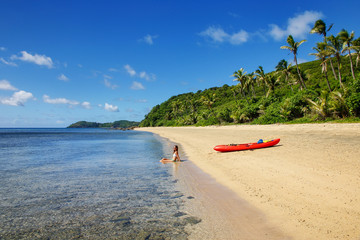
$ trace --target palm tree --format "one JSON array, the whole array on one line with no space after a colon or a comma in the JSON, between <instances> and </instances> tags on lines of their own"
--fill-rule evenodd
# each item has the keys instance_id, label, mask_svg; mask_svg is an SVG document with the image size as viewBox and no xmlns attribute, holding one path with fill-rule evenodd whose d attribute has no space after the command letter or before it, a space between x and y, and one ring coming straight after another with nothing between
<instances>
[{"instance_id":1,"label":"palm tree","mask_svg":"<svg viewBox=\"0 0 360 240\"><path fill-rule=\"evenodd\" d=\"M356 56L356 67L358 67L358 64L360 60L360 37L354 40L353 41L353 48L355 52Z\"/></svg>"},{"instance_id":2,"label":"palm tree","mask_svg":"<svg viewBox=\"0 0 360 240\"><path fill-rule=\"evenodd\" d=\"M255 72L256 78L258 83L262 84L263 85L264 95L266 95L266 88L265 90L266 84L265 80L266 76L262 66L259 66L257 70Z\"/></svg>"},{"instance_id":3,"label":"palm tree","mask_svg":"<svg viewBox=\"0 0 360 240\"><path fill-rule=\"evenodd\" d=\"M176 118L179 112L181 105L181 101L177 99L178 100L174 100L171 104L172 108L172 113L174 117L175 118Z\"/></svg>"},{"instance_id":4,"label":"palm tree","mask_svg":"<svg viewBox=\"0 0 360 240\"><path fill-rule=\"evenodd\" d=\"M284 59L282 59L282 61L281 59L275 67L275 69L277 72L281 72L288 64L288 62Z\"/></svg>"},{"instance_id":5,"label":"palm tree","mask_svg":"<svg viewBox=\"0 0 360 240\"><path fill-rule=\"evenodd\" d=\"M333 26L333 24L330 25L329 28L326 28L326 25L324 21L320 19L315 22L314 26L310 32L312 34L317 33L315 34L323 35L324 39L324 42L326 42L326 36L328 31L330 31Z\"/></svg>"},{"instance_id":6,"label":"palm tree","mask_svg":"<svg viewBox=\"0 0 360 240\"><path fill-rule=\"evenodd\" d=\"M210 112L214 115L212 107L214 103L218 100L215 93L211 94L212 93L208 93L202 96L200 101L209 108Z\"/></svg>"},{"instance_id":7,"label":"palm tree","mask_svg":"<svg viewBox=\"0 0 360 240\"><path fill-rule=\"evenodd\" d=\"M268 76L265 81L266 81L266 85L268 86L268 91L266 95L267 98L275 89L277 85L278 87L280 80L278 79L274 76Z\"/></svg>"},{"instance_id":8,"label":"palm tree","mask_svg":"<svg viewBox=\"0 0 360 240\"><path fill-rule=\"evenodd\" d=\"M232 81L236 81L240 82L237 84L240 85L240 90L247 102L249 104L248 100L245 94L245 90L247 86L246 85L246 80L247 78L246 73L243 68L240 68L237 72L236 70L232 76L236 78Z\"/></svg>"},{"instance_id":9,"label":"palm tree","mask_svg":"<svg viewBox=\"0 0 360 240\"><path fill-rule=\"evenodd\" d=\"M294 59L297 69L298 74L300 79L301 85L302 88L303 86L306 90L307 89L305 84L301 76L300 71L298 66L297 57L298 49L301 44L305 42L306 42L306 40L302 40L299 42L295 42L292 36L293 35L289 35L287 39L287 42L289 46L283 46L279 47L282 49L286 49L293 53L294 55Z\"/></svg>"},{"instance_id":10,"label":"palm tree","mask_svg":"<svg viewBox=\"0 0 360 240\"><path fill-rule=\"evenodd\" d=\"M188 99L187 103L186 101L188 108L189 106L190 113L196 113L198 104L198 102L194 97L190 97L192 98Z\"/></svg>"},{"instance_id":11,"label":"palm tree","mask_svg":"<svg viewBox=\"0 0 360 240\"><path fill-rule=\"evenodd\" d=\"M325 118L330 116L330 112L329 95L326 91L323 91L319 97L317 99L319 100L316 102L308 98L307 99L308 102L313 113L314 113L324 120Z\"/></svg>"},{"instance_id":12,"label":"palm tree","mask_svg":"<svg viewBox=\"0 0 360 240\"><path fill-rule=\"evenodd\" d=\"M341 58L342 46L340 43L338 35L337 37L336 37L332 35L328 37L327 36L328 43L327 48L330 52L330 54L336 57L338 65L338 72L339 78L338 78L340 86L341 87L343 87L342 81L341 70Z\"/></svg>"},{"instance_id":13,"label":"palm tree","mask_svg":"<svg viewBox=\"0 0 360 240\"><path fill-rule=\"evenodd\" d=\"M314 50L317 52L315 53L310 53L310 55L313 55L317 57L317 59L321 59L321 64L320 64L322 68L322 73L324 73L327 84L330 93L331 91L331 89L330 84L328 79L327 70L327 58L330 54L328 50L326 50L326 48L327 44L323 42L319 42L318 44L317 42L317 47L313 47L313 51Z\"/></svg>"},{"instance_id":14,"label":"palm tree","mask_svg":"<svg viewBox=\"0 0 360 240\"><path fill-rule=\"evenodd\" d=\"M351 32L349 35L349 32L344 29L338 33L338 35L340 40L343 45L343 50L342 52L348 51L349 56L350 60L350 64L352 76L355 81L355 76L353 68L353 64L351 54L352 46L352 42L354 38L354 32Z\"/></svg>"},{"instance_id":15,"label":"palm tree","mask_svg":"<svg viewBox=\"0 0 360 240\"><path fill-rule=\"evenodd\" d=\"M294 84L290 82L290 78L292 73L291 72L290 70L292 66L291 62L289 65L288 62L284 59L282 59L275 68L277 73L278 72L282 74L281 75L285 76L285 80L286 84L290 85L292 91L293 91L292 84Z\"/></svg>"},{"instance_id":16,"label":"palm tree","mask_svg":"<svg viewBox=\"0 0 360 240\"><path fill-rule=\"evenodd\" d=\"M323 35L324 41L324 43L327 43L327 32L329 32L333 26L333 24L330 25L329 28L326 28L326 25L324 21L320 19L315 22L314 26L310 32L312 34L316 33L320 35ZM330 63L334 77L337 81L338 80L333 66L332 60L333 59L329 58Z\"/></svg>"},{"instance_id":17,"label":"palm tree","mask_svg":"<svg viewBox=\"0 0 360 240\"><path fill-rule=\"evenodd\" d=\"M237 101L236 94L237 94L236 87L237 86L232 86L231 89L231 91L233 94L235 102Z\"/></svg>"},{"instance_id":18,"label":"palm tree","mask_svg":"<svg viewBox=\"0 0 360 240\"><path fill-rule=\"evenodd\" d=\"M349 109L343 94L338 91L336 91L331 93L331 100L330 105L331 105L330 109L333 113L335 115L344 118L348 116L349 114Z\"/></svg>"},{"instance_id":19,"label":"palm tree","mask_svg":"<svg viewBox=\"0 0 360 240\"><path fill-rule=\"evenodd\" d=\"M254 84L256 81L256 76L254 72L253 72L249 74L247 74L247 81L246 79L247 84L246 84L248 88L248 92L249 90L249 88L251 88L254 99L256 96L255 90L254 88Z\"/></svg>"}]
</instances>

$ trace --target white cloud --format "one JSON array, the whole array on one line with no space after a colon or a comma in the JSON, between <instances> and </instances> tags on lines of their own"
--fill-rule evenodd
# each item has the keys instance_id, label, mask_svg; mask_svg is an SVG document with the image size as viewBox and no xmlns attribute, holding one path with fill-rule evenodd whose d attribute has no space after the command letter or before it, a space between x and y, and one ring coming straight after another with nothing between
<instances>
[{"instance_id":1,"label":"white cloud","mask_svg":"<svg viewBox=\"0 0 360 240\"><path fill-rule=\"evenodd\" d=\"M26 62L30 62L41 66L46 66L49 68L53 68L53 62L51 58L44 55L37 55L39 54L32 55L28 53L25 51L21 51L22 56L18 56L16 55L11 56L11 60L15 60L16 59L21 60Z\"/></svg>"},{"instance_id":2,"label":"white cloud","mask_svg":"<svg viewBox=\"0 0 360 240\"><path fill-rule=\"evenodd\" d=\"M149 75L145 72L140 72L139 75L140 78L145 78L143 79L149 80L150 79Z\"/></svg>"},{"instance_id":3,"label":"white cloud","mask_svg":"<svg viewBox=\"0 0 360 240\"><path fill-rule=\"evenodd\" d=\"M139 77L146 80L147 81L157 80L156 79L156 75L151 73L149 74L143 71L144 72L140 72L139 75Z\"/></svg>"},{"instance_id":4,"label":"white cloud","mask_svg":"<svg viewBox=\"0 0 360 240\"><path fill-rule=\"evenodd\" d=\"M5 65L14 66L16 67L18 65L16 63L7 61L3 58L0 58L0 62L4 63Z\"/></svg>"},{"instance_id":5,"label":"white cloud","mask_svg":"<svg viewBox=\"0 0 360 240\"><path fill-rule=\"evenodd\" d=\"M142 103L147 103L149 101L146 99L138 99L137 102Z\"/></svg>"},{"instance_id":6,"label":"white cloud","mask_svg":"<svg viewBox=\"0 0 360 240\"><path fill-rule=\"evenodd\" d=\"M25 102L26 102L31 99L35 99L32 93L24 91L20 90L22 91L15 92L11 97L0 99L0 103L5 105L16 106L24 106Z\"/></svg>"},{"instance_id":7,"label":"white cloud","mask_svg":"<svg viewBox=\"0 0 360 240\"><path fill-rule=\"evenodd\" d=\"M109 68L108 70L111 72L118 72L119 70L115 68Z\"/></svg>"},{"instance_id":8,"label":"white cloud","mask_svg":"<svg viewBox=\"0 0 360 240\"><path fill-rule=\"evenodd\" d=\"M156 80L156 75L152 73L150 73L148 74L147 72L143 71L139 73L136 72L131 66L127 64L127 65L124 66L124 67L127 71L130 76L133 77L135 76L141 78L141 79L145 79L147 81L152 81Z\"/></svg>"},{"instance_id":9,"label":"white cloud","mask_svg":"<svg viewBox=\"0 0 360 240\"><path fill-rule=\"evenodd\" d=\"M284 39L287 35L291 35L295 38L305 38L305 37L310 31L313 23L324 16L321 12L311 11L305 11L305 12L296 16L292 18L289 18L288 21L286 29L283 29L278 26L279 25L273 24L268 25L271 27L269 34L276 40L280 40Z\"/></svg>"},{"instance_id":10,"label":"white cloud","mask_svg":"<svg viewBox=\"0 0 360 240\"><path fill-rule=\"evenodd\" d=\"M118 86L119 85L113 84L106 78L104 78L104 82L105 86L112 89L116 89Z\"/></svg>"},{"instance_id":11,"label":"white cloud","mask_svg":"<svg viewBox=\"0 0 360 240\"><path fill-rule=\"evenodd\" d=\"M43 95L43 100L45 103L54 104L66 104L73 105L77 105L80 103L77 101L69 100L65 98L58 98L52 99L47 95Z\"/></svg>"},{"instance_id":12,"label":"white cloud","mask_svg":"<svg viewBox=\"0 0 360 240\"><path fill-rule=\"evenodd\" d=\"M91 104L90 103L85 101L85 102L82 103L81 106L86 109L91 109Z\"/></svg>"},{"instance_id":13,"label":"white cloud","mask_svg":"<svg viewBox=\"0 0 360 240\"><path fill-rule=\"evenodd\" d=\"M199 34L201 36L208 38L214 42L218 43L229 42L230 44L237 45L241 44L248 41L249 37L249 33L244 30L240 30L239 32L231 34L227 33L220 27L210 26L210 27Z\"/></svg>"},{"instance_id":14,"label":"white cloud","mask_svg":"<svg viewBox=\"0 0 360 240\"><path fill-rule=\"evenodd\" d=\"M45 103L54 104L66 104L70 106L68 107L80 106L86 109L91 109L91 104L89 102L85 101L81 103L77 101L71 100L64 98L55 98L53 99L51 98L47 95L43 95L43 100Z\"/></svg>"},{"instance_id":15,"label":"white cloud","mask_svg":"<svg viewBox=\"0 0 360 240\"><path fill-rule=\"evenodd\" d=\"M249 37L249 35L246 31L242 30L237 33L233 34L230 38L230 43L234 45L238 45L248 41Z\"/></svg>"},{"instance_id":16,"label":"white cloud","mask_svg":"<svg viewBox=\"0 0 360 240\"><path fill-rule=\"evenodd\" d=\"M270 35L276 40L280 40L284 38L286 35L287 37L287 31L285 30L283 30L278 26L274 24L271 24L269 25L271 29L270 31Z\"/></svg>"},{"instance_id":17,"label":"white cloud","mask_svg":"<svg viewBox=\"0 0 360 240\"><path fill-rule=\"evenodd\" d=\"M118 106L110 105L112 104L105 103L105 105L104 109L108 111L115 112L119 112L119 110Z\"/></svg>"},{"instance_id":18,"label":"white cloud","mask_svg":"<svg viewBox=\"0 0 360 240\"><path fill-rule=\"evenodd\" d=\"M62 74L58 76L58 79L62 81L69 81L69 78L63 74Z\"/></svg>"},{"instance_id":19,"label":"white cloud","mask_svg":"<svg viewBox=\"0 0 360 240\"><path fill-rule=\"evenodd\" d=\"M4 79L5 80L0 80L0 90L9 90L14 91L18 90L18 89L11 85L10 82Z\"/></svg>"},{"instance_id":20,"label":"white cloud","mask_svg":"<svg viewBox=\"0 0 360 240\"><path fill-rule=\"evenodd\" d=\"M148 34L141 39L139 40L142 41L148 44L148 45L152 45L155 43L153 42L158 36L156 35L150 35Z\"/></svg>"},{"instance_id":21,"label":"white cloud","mask_svg":"<svg viewBox=\"0 0 360 240\"><path fill-rule=\"evenodd\" d=\"M200 33L200 35L204 37L208 37L214 41L215 42L220 42L220 43L225 41L225 40L229 38L229 34L228 34L220 27L210 26L209 28Z\"/></svg>"},{"instance_id":22,"label":"white cloud","mask_svg":"<svg viewBox=\"0 0 360 240\"><path fill-rule=\"evenodd\" d=\"M135 81L133 81L131 88L133 90L144 90L145 88L142 84L142 83Z\"/></svg>"},{"instance_id":23,"label":"white cloud","mask_svg":"<svg viewBox=\"0 0 360 240\"><path fill-rule=\"evenodd\" d=\"M136 71L129 65L128 64L123 67L127 70L127 71L129 75L133 77L134 76L136 75Z\"/></svg>"},{"instance_id":24,"label":"white cloud","mask_svg":"<svg viewBox=\"0 0 360 240\"><path fill-rule=\"evenodd\" d=\"M0 47L0 51L6 51L6 48L4 47Z\"/></svg>"}]
</instances>

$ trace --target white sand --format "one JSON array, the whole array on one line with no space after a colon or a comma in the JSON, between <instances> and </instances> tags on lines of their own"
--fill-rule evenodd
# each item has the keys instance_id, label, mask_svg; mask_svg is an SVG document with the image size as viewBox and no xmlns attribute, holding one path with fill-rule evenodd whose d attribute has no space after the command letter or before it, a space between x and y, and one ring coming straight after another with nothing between
<instances>
[{"instance_id":1,"label":"white sand","mask_svg":"<svg viewBox=\"0 0 360 240\"><path fill-rule=\"evenodd\" d=\"M224 223L235 232L239 230L237 226L230 223L245 221L237 212L243 210L246 214L250 213L249 222L245 228L255 230L244 233L244 239L319 239L360 239L360 124L305 124L301 125L250 125L211 127L141 128L137 130L152 132L180 144L190 161L214 178L221 184L232 190L241 200L237 199L228 206L221 210L236 213L228 217L224 217ZM275 147L250 151L224 153L214 152L213 147L219 144L256 142L260 138L264 139L281 138L279 145ZM218 228L214 226L214 240L221 236ZM203 191L193 183L193 191ZM227 198L234 199L230 194L221 193ZM224 200L217 200L213 197L214 201L224 205ZM206 194L211 197L212 191L208 191ZM214 209L207 214L216 214ZM195 175L192 181L198 181ZM209 229L203 225L208 234ZM210 189L215 185L208 184Z\"/></svg>"}]
</instances>

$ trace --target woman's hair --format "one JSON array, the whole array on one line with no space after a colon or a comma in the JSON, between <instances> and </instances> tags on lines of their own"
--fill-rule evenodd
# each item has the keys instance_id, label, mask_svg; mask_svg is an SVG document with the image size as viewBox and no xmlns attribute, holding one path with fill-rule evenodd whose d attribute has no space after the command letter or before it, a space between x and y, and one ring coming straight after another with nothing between
<instances>
[{"instance_id":1,"label":"woman's hair","mask_svg":"<svg viewBox=\"0 0 360 240\"><path fill-rule=\"evenodd\" d=\"M174 145L174 152L177 151L178 151L178 146L176 145Z\"/></svg>"}]
</instances>

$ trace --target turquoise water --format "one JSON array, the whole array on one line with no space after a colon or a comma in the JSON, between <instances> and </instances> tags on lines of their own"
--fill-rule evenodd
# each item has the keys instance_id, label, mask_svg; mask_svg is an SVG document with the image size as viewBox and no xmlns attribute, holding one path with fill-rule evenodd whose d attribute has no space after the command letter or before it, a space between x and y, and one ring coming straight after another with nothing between
<instances>
[{"instance_id":1,"label":"turquoise water","mask_svg":"<svg viewBox=\"0 0 360 240\"><path fill-rule=\"evenodd\" d=\"M187 197L177 190L176 181L171 174L171 166L159 164L159 159L165 155L161 141L150 133L134 131L117 131L98 129L0 129L0 238L9 239L67 239L71 238L114 239L186 239L188 234L184 229L187 224L194 224L200 220L181 211Z\"/></svg>"}]
</instances>

